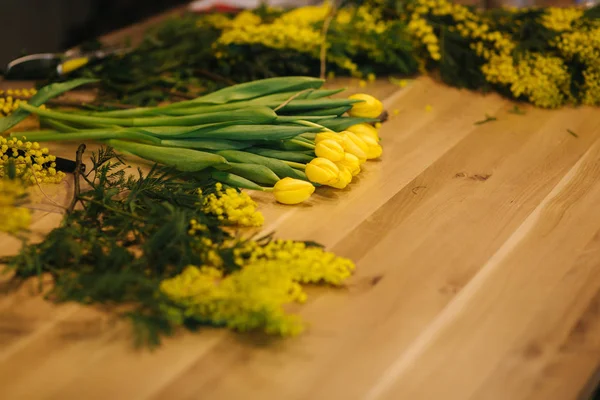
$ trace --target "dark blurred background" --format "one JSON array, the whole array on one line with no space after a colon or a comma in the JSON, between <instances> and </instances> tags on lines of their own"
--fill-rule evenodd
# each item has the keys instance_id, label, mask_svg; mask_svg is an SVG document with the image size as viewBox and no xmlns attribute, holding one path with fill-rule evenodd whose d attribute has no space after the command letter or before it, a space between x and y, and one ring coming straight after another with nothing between
<instances>
[{"instance_id":1,"label":"dark blurred background","mask_svg":"<svg viewBox=\"0 0 600 400\"><path fill-rule=\"evenodd\" d=\"M4 69L9 61L24 54L62 51L109 32L142 20L153 15L189 2L185 0L0 0L0 24L4 36L0 41L0 71Z\"/></svg>"}]
</instances>

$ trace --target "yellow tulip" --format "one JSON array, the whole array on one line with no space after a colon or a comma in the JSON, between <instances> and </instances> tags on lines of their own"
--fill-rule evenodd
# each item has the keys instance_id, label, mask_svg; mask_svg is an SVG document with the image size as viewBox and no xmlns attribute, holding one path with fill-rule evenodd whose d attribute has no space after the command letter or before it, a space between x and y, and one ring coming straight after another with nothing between
<instances>
[{"instance_id":1,"label":"yellow tulip","mask_svg":"<svg viewBox=\"0 0 600 400\"><path fill-rule=\"evenodd\" d=\"M350 171L347 167L341 166L338 180L334 183L327 185L338 189L344 189L352 180L352 175Z\"/></svg>"},{"instance_id":2,"label":"yellow tulip","mask_svg":"<svg viewBox=\"0 0 600 400\"><path fill-rule=\"evenodd\" d=\"M315 187L309 182L297 179L287 177L278 181L274 186L273 191L276 201L283 204L298 204L308 199L315 190Z\"/></svg>"},{"instance_id":3,"label":"yellow tulip","mask_svg":"<svg viewBox=\"0 0 600 400\"><path fill-rule=\"evenodd\" d=\"M368 147L366 143L357 135L351 132L347 131L341 132L343 140L342 147L345 151L354 155L363 163L367 158L367 153Z\"/></svg>"},{"instance_id":4,"label":"yellow tulip","mask_svg":"<svg viewBox=\"0 0 600 400\"><path fill-rule=\"evenodd\" d=\"M342 138L340 134L333 132L325 131L317 134L315 138L315 143L318 143L324 140L333 140L341 144L342 140Z\"/></svg>"},{"instance_id":5,"label":"yellow tulip","mask_svg":"<svg viewBox=\"0 0 600 400\"><path fill-rule=\"evenodd\" d=\"M372 125L364 123L360 123L362 124L357 124L349 127L345 130L352 132L356 134L360 137L365 136L369 136L379 142L380 139L378 134L378 130Z\"/></svg>"},{"instance_id":6,"label":"yellow tulip","mask_svg":"<svg viewBox=\"0 0 600 400\"><path fill-rule=\"evenodd\" d=\"M327 139L321 141L316 144L315 149L315 153L317 157L322 157L334 162L341 161L344 157L345 152L341 145L337 142L331 139Z\"/></svg>"},{"instance_id":7,"label":"yellow tulip","mask_svg":"<svg viewBox=\"0 0 600 400\"><path fill-rule=\"evenodd\" d=\"M379 100L374 97L367 94L356 94L349 96L349 99L356 100L362 100L364 101L353 104L351 109L347 112L351 117L374 118L378 117L382 114L383 110L383 104Z\"/></svg>"},{"instance_id":8,"label":"yellow tulip","mask_svg":"<svg viewBox=\"0 0 600 400\"><path fill-rule=\"evenodd\" d=\"M340 170L342 166L346 168L350 171L352 176L355 176L359 174L361 170L360 166L360 162L358 158L352 154L348 153L345 153L345 159L338 162L336 162L336 164Z\"/></svg>"},{"instance_id":9,"label":"yellow tulip","mask_svg":"<svg viewBox=\"0 0 600 400\"><path fill-rule=\"evenodd\" d=\"M367 158L368 159L375 159L381 156L383 151L382 147L376 140L369 136L365 135L359 135L359 136L364 142L367 146L367 152L366 150Z\"/></svg>"},{"instance_id":10,"label":"yellow tulip","mask_svg":"<svg viewBox=\"0 0 600 400\"><path fill-rule=\"evenodd\" d=\"M339 168L331 161L325 158L317 157L307 164L305 169L305 173L309 180L316 183L324 185L328 185L334 183L338 180L339 172Z\"/></svg>"}]
</instances>

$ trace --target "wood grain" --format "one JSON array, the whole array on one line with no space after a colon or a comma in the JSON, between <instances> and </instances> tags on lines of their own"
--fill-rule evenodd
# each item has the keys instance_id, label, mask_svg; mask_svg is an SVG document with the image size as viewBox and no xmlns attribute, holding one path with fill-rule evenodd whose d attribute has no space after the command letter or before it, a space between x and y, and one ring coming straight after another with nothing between
<instances>
[{"instance_id":1,"label":"wood grain","mask_svg":"<svg viewBox=\"0 0 600 400\"><path fill-rule=\"evenodd\" d=\"M316 240L357 262L357 272L344 289L311 288L309 301L300 311L311 326L305 335L285 341L212 329L193 334L180 333L154 353L136 351L131 347L129 326L98 311L72 304L57 306L43 301L30 287L0 297L0 394L9 399L433 399L574 399L587 392L600 363L600 216L600 122L597 109L584 108L547 111L520 105L527 115L510 114L513 104L495 95L484 96L444 86L422 77L403 89L381 80L363 89L354 80L333 83L372 92L383 98L392 118L382 128L384 155L381 161L367 163L358 180L344 191L320 189L306 205L294 207L279 205L264 193L253 193L266 217L265 231L276 230L279 237ZM60 209L43 196L37 196L34 231L38 237L60 222ZM69 183L47 190L54 202L65 202L71 189ZM16 252L18 241L0 235L0 256ZM73 157L76 145L51 146L57 155ZM487 114L499 120L476 126ZM567 128L578 133L578 139L568 134Z\"/></svg>"}]
</instances>

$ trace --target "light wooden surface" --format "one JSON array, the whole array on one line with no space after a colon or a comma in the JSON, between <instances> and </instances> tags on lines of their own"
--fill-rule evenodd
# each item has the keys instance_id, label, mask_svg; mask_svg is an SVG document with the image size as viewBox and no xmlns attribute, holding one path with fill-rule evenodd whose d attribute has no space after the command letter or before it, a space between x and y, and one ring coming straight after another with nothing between
<instances>
[{"instance_id":1,"label":"light wooden surface","mask_svg":"<svg viewBox=\"0 0 600 400\"><path fill-rule=\"evenodd\" d=\"M362 89L382 96L392 117L382 128L384 154L381 161L368 163L355 183L344 191L320 189L307 205L291 207L274 204L270 196L256 195L266 218L265 231L276 230L281 238L316 240L357 262L358 270L345 289L311 289L308 303L299 311L310 325L307 333L295 339L273 340L209 329L196 334L181 333L152 353L133 350L128 326L95 310L72 304L55 306L32 294L31 288L0 297L0 397L4 399L305 399L317 400L434 399L573 399L587 395L600 359L600 117L599 109L585 108L549 111L523 106L526 116L508 113L515 105L494 95L485 96L446 87L423 77L402 90L384 81ZM43 234L60 221L59 209L40 196L33 230ZM67 181L61 186L44 189L58 202L65 202L72 185ZM0 235L0 255L14 252L17 241ZM52 146L57 155L73 157L76 145ZM498 121L475 126L487 114L497 117Z\"/></svg>"}]
</instances>

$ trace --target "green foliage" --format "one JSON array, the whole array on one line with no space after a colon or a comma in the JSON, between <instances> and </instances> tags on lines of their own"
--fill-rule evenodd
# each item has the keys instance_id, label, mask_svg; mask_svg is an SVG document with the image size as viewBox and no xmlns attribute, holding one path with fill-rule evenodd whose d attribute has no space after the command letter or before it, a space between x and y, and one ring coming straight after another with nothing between
<instances>
[{"instance_id":1,"label":"green foliage","mask_svg":"<svg viewBox=\"0 0 600 400\"><path fill-rule=\"evenodd\" d=\"M56 281L48 297L58 302L73 301L117 310L128 309L123 315L129 317L134 324L137 340L142 345L158 345L160 336L171 332L173 324L163 310L163 305L168 304L157 289L160 281L178 274L189 264L202 265L200 242L197 237L188 233L190 220L194 219L208 228L204 235L217 244L232 237L220 225L220 221L214 216L204 213L199 206L200 198L196 190L203 186L208 194L214 181L209 174L184 174L162 167L155 166L146 174L139 171L137 176L125 176L127 168L111 148L103 148L92 156L92 168L80 178L81 182L90 188L75 194L74 203L81 205L66 214L60 227L52 231L41 243L24 246L20 253L8 261L9 268L15 272L15 280L20 281L46 273L51 274ZM234 269L238 267L232 263L224 268Z\"/></svg>"},{"instance_id":2,"label":"green foliage","mask_svg":"<svg viewBox=\"0 0 600 400\"><path fill-rule=\"evenodd\" d=\"M217 39L219 35L218 31L209 27L196 27L196 16L186 15L180 18L173 18L149 29L146 33L143 41L130 52L121 56L114 56L76 72L77 76L100 78L103 91L101 100L117 100L128 104L145 105L155 105L166 98L180 99L199 91L212 91L220 87L227 86L234 82L217 74L220 67L208 44Z\"/></svg>"},{"instance_id":3,"label":"green foliage","mask_svg":"<svg viewBox=\"0 0 600 400\"><path fill-rule=\"evenodd\" d=\"M596 5L596 6L590 8L585 11L584 15L586 18L593 19L600 19L600 5Z\"/></svg>"},{"instance_id":4,"label":"green foliage","mask_svg":"<svg viewBox=\"0 0 600 400\"><path fill-rule=\"evenodd\" d=\"M138 156L145 159L165 165L173 167L181 171L192 172L197 172L209 167L214 167L220 169L227 169L230 167L224 158L215 154L192 149L156 146L120 140L109 140L108 144L118 149Z\"/></svg>"},{"instance_id":5,"label":"green foliage","mask_svg":"<svg viewBox=\"0 0 600 400\"><path fill-rule=\"evenodd\" d=\"M458 87L472 89L486 89L489 85L480 69L485 61L469 48L469 42L460 36L458 33L449 31L447 27L442 27L440 34L440 45L442 56L439 65L439 70L440 78L447 84Z\"/></svg>"},{"instance_id":6,"label":"green foliage","mask_svg":"<svg viewBox=\"0 0 600 400\"><path fill-rule=\"evenodd\" d=\"M224 150L217 153L226 159L230 162L245 163L251 163L255 165L263 166L274 172L279 178L290 177L295 177L295 174L292 168L281 160L243 151L231 150ZM243 176L249 179L249 176ZM235 174L235 171L230 171Z\"/></svg>"}]
</instances>

